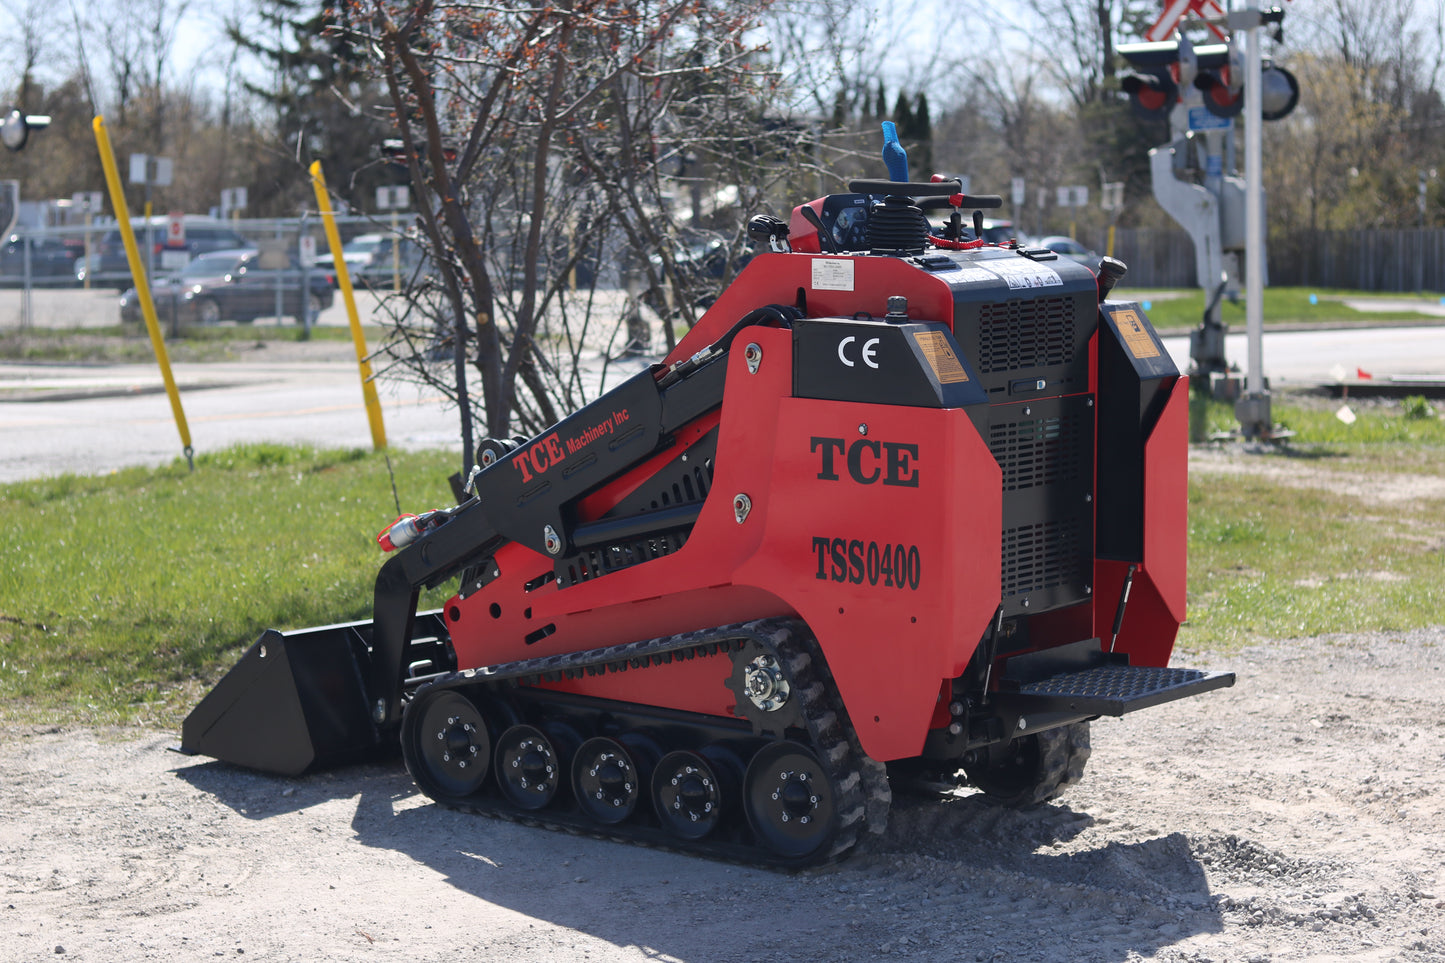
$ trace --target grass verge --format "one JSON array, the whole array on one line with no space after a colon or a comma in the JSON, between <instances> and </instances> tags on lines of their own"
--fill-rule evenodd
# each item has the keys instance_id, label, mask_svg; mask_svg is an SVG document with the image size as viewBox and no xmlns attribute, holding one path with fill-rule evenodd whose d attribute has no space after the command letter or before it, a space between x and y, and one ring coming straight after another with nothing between
<instances>
[{"instance_id":1,"label":"grass verge","mask_svg":"<svg viewBox=\"0 0 1445 963\"><path fill-rule=\"evenodd\" d=\"M74 328L38 328L0 333L0 361L125 364L154 362L155 356L143 326L119 325L108 327ZM223 325L210 327L182 326L180 338L167 337L167 352L172 362L187 363L244 360L252 349L270 343L295 343L303 340L304 331L296 325ZM351 341L349 327L313 327L310 340L314 342ZM383 330L378 327L364 328L368 341L377 340Z\"/></svg>"},{"instance_id":2,"label":"grass verge","mask_svg":"<svg viewBox=\"0 0 1445 963\"><path fill-rule=\"evenodd\" d=\"M1298 433L1290 442L1273 450L1231 455L1219 447L1198 449L1190 479L1189 616L1179 640L1187 648L1229 651L1261 639L1368 630L1400 630L1445 623L1445 420L1438 406L1422 400L1351 402L1357 421L1348 425L1336 418L1340 400L1301 397L1274 405L1274 419ZM1228 405L1211 405L1208 416L1212 429L1227 429L1234 421Z\"/></svg>"},{"instance_id":3,"label":"grass verge","mask_svg":"<svg viewBox=\"0 0 1445 963\"><path fill-rule=\"evenodd\" d=\"M1269 287L1263 291L1263 316L1265 327L1324 326L1353 326L1394 322L1445 323L1445 318L1418 310L1399 310L1400 303L1418 303L1420 308L1440 308L1440 296L1407 293L1384 295L1340 289ZM1200 322L1205 304L1203 290L1191 290L1180 296L1161 297L1162 292L1128 289L1127 280L1112 297L1149 303L1146 310L1152 324L1161 331L1174 334L1196 327ZM1234 331L1243 331L1246 325L1245 303L1242 296L1238 303L1221 300L1221 319ZM1392 310L1359 310L1344 303L1346 298L1354 303L1375 301Z\"/></svg>"},{"instance_id":4,"label":"grass verge","mask_svg":"<svg viewBox=\"0 0 1445 963\"><path fill-rule=\"evenodd\" d=\"M131 469L99 477L71 476L0 486L0 507L14 551L0 573L0 720L42 722L78 720L97 725L133 722L174 726L203 691L268 627L293 628L369 617L373 581L380 559L374 535L396 515L385 458L373 453L248 445L198 457L194 473L180 460L161 470ZM403 506L413 511L449 504L454 455L397 453L390 456ZM423 602L439 605L444 593Z\"/></svg>"},{"instance_id":5,"label":"grass verge","mask_svg":"<svg viewBox=\"0 0 1445 963\"><path fill-rule=\"evenodd\" d=\"M12 558L0 572L0 722L140 723L171 729L265 627L294 628L369 617L372 583L380 558L372 538L395 514L386 462L372 453L245 445L199 459L193 473L181 461L159 470L132 469L100 477L68 476L0 487L0 513L7 519ZM1191 478L1189 620L1179 636L1183 649L1230 651L1259 639L1344 631L1408 629L1445 622L1445 420L1396 403L1360 404L1356 424L1345 427L1332 417L1338 400L1277 403L1276 415L1300 433L1287 449L1262 455L1199 448ZM392 459L403 507L416 510L448 503L453 455L394 453ZM1223 405L1210 409L1210 422L1222 426L1231 416ZM445 587L423 599L423 606L439 605L448 594Z\"/></svg>"}]
</instances>

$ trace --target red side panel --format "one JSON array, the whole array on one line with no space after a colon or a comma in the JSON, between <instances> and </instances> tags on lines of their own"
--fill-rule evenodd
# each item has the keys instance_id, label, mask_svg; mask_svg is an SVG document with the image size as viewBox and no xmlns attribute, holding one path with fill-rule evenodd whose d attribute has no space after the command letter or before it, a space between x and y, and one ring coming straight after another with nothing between
<instances>
[{"instance_id":1,"label":"red side panel","mask_svg":"<svg viewBox=\"0 0 1445 963\"><path fill-rule=\"evenodd\" d=\"M1177 378L1168 402L1145 445L1144 522L1143 562L1137 572L1115 651L1128 652L1134 665L1167 666L1180 625L1186 616L1188 408L1188 379ZM1096 632L1107 645L1128 564L1101 560L1096 563Z\"/></svg>"},{"instance_id":2,"label":"red side panel","mask_svg":"<svg viewBox=\"0 0 1445 963\"><path fill-rule=\"evenodd\" d=\"M841 404L789 398L779 406L775 479L763 509L764 545L738 572L738 580L774 589L800 613L818 637L864 750L877 759L917 756L929 726L941 680L961 674L998 604L1000 579L1001 479L997 463L963 411Z\"/></svg>"},{"instance_id":3,"label":"red side panel","mask_svg":"<svg viewBox=\"0 0 1445 963\"><path fill-rule=\"evenodd\" d=\"M742 349L730 352L712 490L684 547L671 556L561 590L553 582L537 584L553 563L531 550L511 544L495 558L501 576L468 599L450 602L445 613L462 668L573 651L775 615L801 614L818 637L865 751L879 759L905 758L920 752L942 680L961 673L998 603L1001 481L997 463L963 411L792 399L792 334L785 329L754 327L739 333L735 348L754 343L762 350L757 372L749 372ZM724 657L569 681L570 691L713 714L729 714L733 698L724 685L731 663ZM737 495L746 495L751 508L740 523L732 508Z\"/></svg>"}]
</instances>

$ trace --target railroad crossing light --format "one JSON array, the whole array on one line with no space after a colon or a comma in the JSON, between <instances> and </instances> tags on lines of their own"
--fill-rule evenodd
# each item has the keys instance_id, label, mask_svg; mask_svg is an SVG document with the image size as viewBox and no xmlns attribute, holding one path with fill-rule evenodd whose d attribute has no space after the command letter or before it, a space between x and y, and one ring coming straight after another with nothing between
<instances>
[{"instance_id":1,"label":"railroad crossing light","mask_svg":"<svg viewBox=\"0 0 1445 963\"><path fill-rule=\"evenodd\" d=\"M1196 87L1202 92L1204 107L1213 115L1224 118L1231 118L1241 114L1245 102L1243 85L1230 82L1238 74L1226 67L1218 70L1202 70L1197 74L1194 82Z\"/></svg>"},{"instance_id":2,"label":"railroad crossing light","mask_svg":"<svg viewBox=\"0 0 1445 963\"><path fill-rule=\"evenodd\" d=\"M1125 75L1121 81L1121 88L1130 96L1131 106L1137 117L1148 120L1165 119L1179 97L1178 87L1167 69L1161 68L1152 70L1142 70Z\"/></svg>"},{"instance_id":3,"label":"railroad crossing light","mask_svg":"<svg viewBox=\"0 0 1445 963\"><path fill-rule=\"evenodd\" d=\"M0 141L10 150L19 151L26 145L31 130L42 129L50 125L51 117L44 115L27 115L18 109L11 109L0 121Z\"/></svg>"},{"instance_id":4,"label":"railroad crossing light","mask_svg":"<svg viewBox=\"0 0 1445 963\"><path fill-rule=\"evenodd\" d=\"M1195 86L1202 90L1204 105L1209 112L1220 117L1231 118L1240 114L1244 106L1245 96L1242 82L1235 82L1235 78L1243 78L1243 71L1236 65L1216 70L1201 70L1195 78ZM1261 75L1261 115L1263 120L1270 121L1281 119L1293 111L1298 102L1300 93L1298 81L1288 70L1272 65L1265 65Z\"/></svg>"},{"instance_id":5,"label":"railroad crossing light","mask_svg":"<svg viewBox=\"0 0 1445 963\"><path fill-rule=\"evenodd\" d=\"M1121 89L1130 96L1132 108L1137 116L1149 120L1165 119L1178 101L1182 67L1186 73L1192 73L1196 59L1195 50L1186 46L1184 57L1189 63L1181 66L1181 44L1175 40L1121 45L1117 49L1131 69L1121 76Z\"/></svg>"},{"instance_id":6,"label":"railroad crossing light","mask_svg":"<svg viewBox=\"0 0 1445 963\"><path fill-rule=\"evenodd\" d=\"M1293 74L1285 69L1271 64L1264 67L1262 72L1261 95L1261 105L1262 119L1268 121L1278 120L1290 114L1298 104L1300 93L1299 83Z\"/></svg>"}]
</instances>

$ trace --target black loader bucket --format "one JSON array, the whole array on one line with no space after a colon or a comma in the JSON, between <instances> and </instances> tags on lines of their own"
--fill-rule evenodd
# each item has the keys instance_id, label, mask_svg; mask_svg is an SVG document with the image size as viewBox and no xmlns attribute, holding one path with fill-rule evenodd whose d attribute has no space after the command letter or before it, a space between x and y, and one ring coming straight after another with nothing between
<instances>
[{"instance_id":1,"label":"black loader bucket","mask_svg":"<svg viewBox=\"0 0 1445 963\"><path fill-rule=\"evenodd\" d=\"M364 682L364 665L369 663L367 640L370 621L285 632L267 630L187 717L182 726L182 750L262 771L288 775L361 760L377 748L377 734L370 720Z\"/></svg>"}]
</instances>

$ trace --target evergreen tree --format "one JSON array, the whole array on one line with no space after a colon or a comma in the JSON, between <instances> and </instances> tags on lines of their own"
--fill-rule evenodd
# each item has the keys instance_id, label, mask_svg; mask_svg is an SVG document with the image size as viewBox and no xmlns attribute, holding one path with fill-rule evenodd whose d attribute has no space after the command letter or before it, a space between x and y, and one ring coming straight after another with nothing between
<instances>
[{"instance_id":1,"label":"evergreen tree","mask_svg":"<svg viewBox=\"0 0 1445 963\"><path fill-rule=\"evenodd\" d=\"M257 166L248 192L251 202L248 217L291 215L315 205L307 169L312 161L321 160L329 188L357 209L371 210L377 187L397 179L388 165L376 164L381 142L395 133L389 121L386 95L363 67L364 52L353 42L346 19L351 9L348 5L331 6L324 0L262 0L256 11L265 27L256 30L233 22L227 27L231 41L272 68L270 83L245 83L245 89L271 110L273 129L259 133ZM280 38L269 44L266 37Z\"/></svg>"},{"instance_id":2,"label":"evergreen tree","mask_svg":"<svg viewBox=\"0 0 1445 963\"><path fill-rule=\"evenodd\" d=\"M896 126L901 140L907 141L915 138L915 120L909 99L904 92L900 90L892 114L892 119Z\"/></svg>"}]
</instances>

